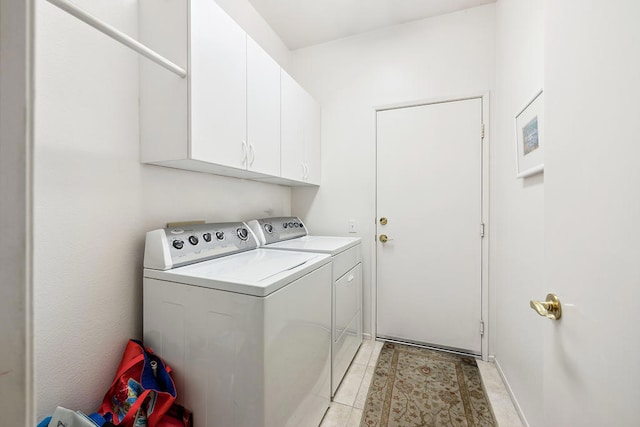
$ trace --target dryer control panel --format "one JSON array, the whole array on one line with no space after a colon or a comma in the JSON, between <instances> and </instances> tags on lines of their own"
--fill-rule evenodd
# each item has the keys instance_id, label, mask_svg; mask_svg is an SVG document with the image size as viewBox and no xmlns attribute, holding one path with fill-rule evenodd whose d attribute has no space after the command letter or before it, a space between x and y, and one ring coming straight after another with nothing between
<instances>
[{"instance_id":1,"label":"dryer control panel","mask_svg":"<svg viewBox=\"0 0 640 427\"><path fill-rule=\"evenodd\" d=\"M166 270L198 262L248 250L255 249L259 246L256 237L249 227L243 222L232 222L228 223L218 223L198 224L154 230L147 233L145 245L144 267L159 270Z\"/></svg>"},{"instance_id":2,"label":"dryer control panel","mask_svg":"<svg viewBox=\"0 0 640 427\"><path fill-rule=\"evenodd\" d=\"M278 217L274 218L266 218L248 221L248 224L257 237L260 245L269 244L301 237L308 235L308 231L302 221L297 217Z\"/></svg>"}]
</instances>

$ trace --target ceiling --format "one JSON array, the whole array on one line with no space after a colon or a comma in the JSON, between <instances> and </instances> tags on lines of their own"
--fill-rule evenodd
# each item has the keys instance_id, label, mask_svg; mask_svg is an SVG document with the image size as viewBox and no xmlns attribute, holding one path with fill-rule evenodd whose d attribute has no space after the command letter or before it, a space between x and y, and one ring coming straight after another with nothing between
<instances>
[{"instance_id":1,"label":"ceiling","mask_svg":"<svg viewBox=\"0 0 640 427\"><path fill-rule=\"evenodd\" d=\"M248 0L281 38L288 48L292 50L381 28L443 14L476 6L495 2L497 0Z\"/></svg>"}]
</instances>

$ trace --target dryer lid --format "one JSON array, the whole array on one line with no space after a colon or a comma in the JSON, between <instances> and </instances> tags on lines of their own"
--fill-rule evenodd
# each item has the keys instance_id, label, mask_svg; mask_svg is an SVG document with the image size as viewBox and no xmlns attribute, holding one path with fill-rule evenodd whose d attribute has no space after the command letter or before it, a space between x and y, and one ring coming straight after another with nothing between
<instances>
[{"instance_id":1,"label":"dryer lid","mask_svg":"<svg viewBox=\"0 0 640 427\"><path fill-rule=\"evenodd\" d=\"M145 277L185 284L256 296L266 296L280 289L321 266L330 262L330 257L325 254L257 249L164 271L145 269Z\"/></svg>"},{"instance_id":2,"label":"dryer lid","mask_svg":"<svg viewBox=\"0 0 640 427\"><path fill-rule=\"evenodd\" d=\"M317 236L311 236L307 235L299 238L270 244L264 248L291 250L309 252L317 252L335 255L360 243L361 241L360 237Z\"/></svg>"}]
</instances>

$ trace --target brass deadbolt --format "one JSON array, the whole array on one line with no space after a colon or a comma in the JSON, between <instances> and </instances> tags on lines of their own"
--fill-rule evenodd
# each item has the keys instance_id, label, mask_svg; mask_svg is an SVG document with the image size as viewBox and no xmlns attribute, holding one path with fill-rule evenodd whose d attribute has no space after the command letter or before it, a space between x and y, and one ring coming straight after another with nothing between
<instances>
[{"instance_id":1,"label":"brass deadbolt","mask_svg":"<svg viewBox=\"0 0 640 427\"><path fill-rule=\"evenodd\" d=\"M381 217L379 221L381 225L386 225L388 221L386 217Z\"/></svg>"}]
</instances>

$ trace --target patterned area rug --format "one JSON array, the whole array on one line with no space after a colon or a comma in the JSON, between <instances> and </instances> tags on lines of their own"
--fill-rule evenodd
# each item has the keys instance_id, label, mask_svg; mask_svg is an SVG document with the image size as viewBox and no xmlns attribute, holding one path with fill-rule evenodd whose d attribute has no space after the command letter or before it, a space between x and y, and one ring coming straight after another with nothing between
<instances>
[{"instance_id":1,"label":"patterned area rug","mask_svg":"<svg viewBox=\"0 0 640 427\"><path fill-rule=\"evenodd\" d=\"M413 427L424 426L435 427L448 426L461 427L481 426L496 427L482 384L478 368L473 358L393 343L385 343L378 360L368 394L360 427Z\"/></svg>"}]
</instances>

